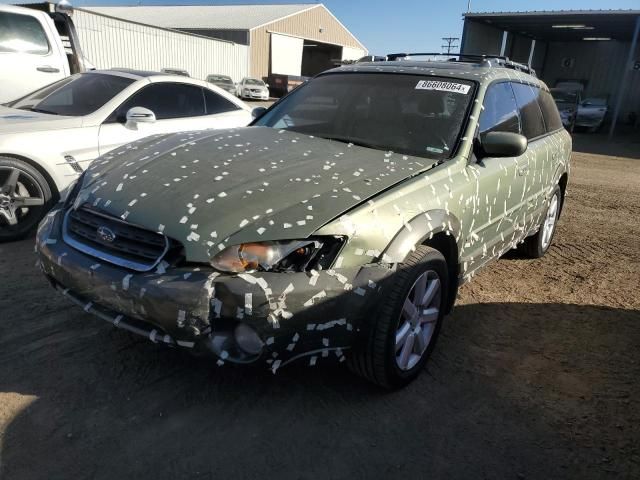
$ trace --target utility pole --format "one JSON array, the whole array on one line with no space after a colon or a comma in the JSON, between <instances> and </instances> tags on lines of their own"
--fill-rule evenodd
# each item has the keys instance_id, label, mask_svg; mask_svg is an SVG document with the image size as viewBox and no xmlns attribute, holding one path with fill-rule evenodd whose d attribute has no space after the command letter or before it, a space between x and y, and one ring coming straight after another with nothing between
<instances>
[{"instance_id":1,"label":"utility pole","mask_svg":"<svg viewBox=\"0 0 640 480\"><path fill-rule=\"evenodd\" d=\"M444 45L442 45L442 49L447 51L442 53L451 54L452 50L456 50L460 47L455 43L459 40L459 37L442 37L442 40L447 43Z\"/></svg>"}]
</instances>

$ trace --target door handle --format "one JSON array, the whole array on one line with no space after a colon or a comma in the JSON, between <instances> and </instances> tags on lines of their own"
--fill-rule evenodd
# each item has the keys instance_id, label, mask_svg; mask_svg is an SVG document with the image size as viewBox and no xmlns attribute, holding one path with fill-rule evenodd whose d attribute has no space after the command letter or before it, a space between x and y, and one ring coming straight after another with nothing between
<instances>
[{"instance_id":1,"label":"door handle","mask_svg":"<svg viewBox=\"0 0 640 480\"><path fill-rule=\"evenodd\" d=\"M48 73L59 73L61 69L49 66L39 66L41 67L37 67L36 70L41 72Z\"/></svg>"}]
</instances>

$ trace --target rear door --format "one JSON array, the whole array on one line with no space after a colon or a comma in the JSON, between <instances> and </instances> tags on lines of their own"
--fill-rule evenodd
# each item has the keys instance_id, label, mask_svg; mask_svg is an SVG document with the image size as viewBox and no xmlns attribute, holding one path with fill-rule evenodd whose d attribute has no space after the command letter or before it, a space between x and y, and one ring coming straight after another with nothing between
<instances>
[{"instance_id":1,"label":"rear door","mask_svg":"<svg viewBox=\"0 0 640 480\"><path fill-rule=\"evenodd\" d=\"M12 101L40 88L63 78L68 75L68 67L66 57L52 21L42 12L25 9L12 9L0 6L0 103Z\"/></svg>"},{"instance_id":2,"label":"rear door","mask_svg":"<svg viewBox=\"0 0 640 480\"><path fill-rule=\"evenodd\" d=\"M547 177L552 165L556 163L555 155L556 149L552 148L553 138L547 135L547 128L541 107L541 89L535 86L516 82L512 84L519 109L522 125L522 132L527 138L529 142L527 152L519 159L517 169L518 179L521 183L521 197L516 220L522 238L537 227L537 213L544 208L545 202L544 187L548 181ZM543 92L550 97L545 97L544 102L553 101L548 92ZM560 128L562 127L560 119L549 117L549 121L553 120L560 123Z\"/></svg>"}]
</instances>

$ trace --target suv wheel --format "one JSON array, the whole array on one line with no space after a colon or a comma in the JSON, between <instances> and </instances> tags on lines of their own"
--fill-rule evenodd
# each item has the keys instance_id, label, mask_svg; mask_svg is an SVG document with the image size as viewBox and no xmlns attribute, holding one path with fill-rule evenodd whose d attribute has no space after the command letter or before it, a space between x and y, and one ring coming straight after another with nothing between
<instances>
[{"instance_id":1,"label":"suv wheel","mask_svg":"<svg viewBox=\"0 0 640 480\"><path fill-rule=\"evenodd\" d=\"M52 204L53 198L51 189L47 181L39 171L27 163L16 159L0 156L0 242L17 240L26 236L32 232Z\"/></svg>"},{"instance_id":2,"label":"suv wheel","mask_svg":"<svg viewBox=\"0 0 640 480\"><path fill-rule=\"evenodd\" d=\"M405 385L414 379L421 371L435 345L442 321L449 286L446 260L440 252L427 246L419 246L399 267L391 283L387 299L370 325L368 334L361 345L356 346L349 359L348 363L352 371L378 385L388 388L397 388Z\"/></svg>"},{"instance_id":3,"label":"suv wheel","mask_svg":"<svg viewBox=\"0 0 640 480\"><path fill-rule=\"evenodd\" d=\"M522 248L523 253L531 258L539 258L543 256L550 246L556 229L557 222L560 212L562 200L560 188L556 186L552 194L547 210L537 233L525 239Z\"/></svg>"}]
</instances>

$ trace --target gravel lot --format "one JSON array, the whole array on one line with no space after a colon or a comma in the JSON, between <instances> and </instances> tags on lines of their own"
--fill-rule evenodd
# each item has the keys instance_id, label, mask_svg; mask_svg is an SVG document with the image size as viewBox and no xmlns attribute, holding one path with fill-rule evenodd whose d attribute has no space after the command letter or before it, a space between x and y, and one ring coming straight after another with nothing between
<instances>
[{"instance_id":1,"label":"gravel lot","mask_svg":"<svg viewBox=\"0 0 640 480\"><path fill-rule=\"evenodd\" d=\"M283 368L275 375L259 369L217 368L207 361L156 346L115 329L77 309L52 290L34 267L33 240L0 246L0 479L156 478L279 478L283 479L330 478L640 478L640 176L640 142L608 145L601 138L578 135L565 210L551 250L543 260L522 260L511 254L489 267L461 289L458 307L447 320L427 371L406 389L393 393L382 392L337 367Z\"/></svg>"}]
</instances>

